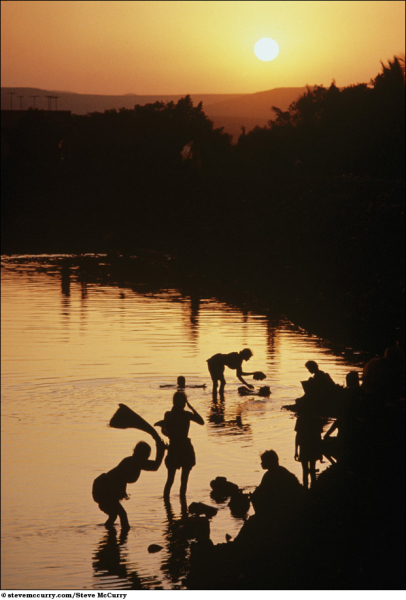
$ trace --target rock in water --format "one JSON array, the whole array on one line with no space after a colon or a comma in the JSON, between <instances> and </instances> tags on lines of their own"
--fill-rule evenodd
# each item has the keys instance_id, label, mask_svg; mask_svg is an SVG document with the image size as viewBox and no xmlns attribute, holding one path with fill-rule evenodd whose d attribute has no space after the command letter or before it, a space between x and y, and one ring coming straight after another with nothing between
<instances>
[{"instance_id":1,"label":"rock in water","mask_svg":"<svg viewBox=\"0 0 406 600\"><path fill-rule=\"evenodd\" d=\"M151 544L148 548L148 552L150 553L154 553L158 552L163 549L163 547L157 544Z\"/></svg>"},{"instance_id":2,"label":"rock in water","mask_svg":"<svg viewBox=\"0 0 406 600\"><path fill-rule=\"evenodd\" d=\"M205 504L201 502L194 502L190 504L189 509L189 513L192 513L196 515L204 515L210 518L214 517L217 514L218 510L214 507Z\"/></svg>"}]
</instances>

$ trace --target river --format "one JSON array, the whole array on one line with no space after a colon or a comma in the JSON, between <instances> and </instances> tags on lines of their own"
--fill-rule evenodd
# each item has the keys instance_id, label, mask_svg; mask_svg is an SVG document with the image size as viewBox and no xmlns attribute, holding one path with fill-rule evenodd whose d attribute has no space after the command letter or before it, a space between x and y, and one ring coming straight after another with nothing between
<instances>
[{"instance_id":1,"label":"river","mask_svg":"<svg viewBox=\"0 0 406 600\"><path fill-rule=\"evenodd\" d=\"M220 474L249 491L261 481L260 453L272 447L279 455L280 463L301 478L301 465L294 461L294 414L281 408L303 394L300 381L310 377L303 363L312 358L342 386L349 370L360 370L365 357L353 348L338 349L299 328L282 316L232 306L211 296L189 296L175 287L118 287L105 281L86 281L73 269L63 277L62 256L2 257L2 409L1 429L2 471L2 589L184 589L189 545L172 543L171 523L181 517L178 474L171 495L172 513L168 512L161 497L167 473L164 465L156 472L143 472L137 484L127 486L131 499L124 503L132 527L125 541L103 527L106 517L90 497L94 478L115 466L124 457L130 455L137 440L152 441L142 431L110 429L107 424L120 403L124 403L154 424L172 405L173 389L159 386L175 383L177 375L184 375L189 386L206 384L206 388L186 388L189 401L205 420L204 427L191 423L190 433L198 460L189 478L187 502L199 501L215 506L219 511L211 521L211 538L214 543L224 542L226 533L234 538L244 521L231 515L228 503L216 504L210 497L210 481ZM269 399L239 396L235 374L228 370L225 403L213 403L206 359L217 352L238 351L246 346L254 351L248 369L265 371L272 392ZM149 544L162 545L162 551L150 555ZM318 463L322 471L328 464Z\"/></svg>"}]
</instances>

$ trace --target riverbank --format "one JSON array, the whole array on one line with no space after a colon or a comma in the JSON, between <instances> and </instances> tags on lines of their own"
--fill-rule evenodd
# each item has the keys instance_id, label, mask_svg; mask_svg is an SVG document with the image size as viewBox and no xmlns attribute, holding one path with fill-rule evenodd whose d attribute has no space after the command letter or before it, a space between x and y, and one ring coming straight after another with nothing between
<instances>
[{"instance_id":1,"label":"riverbank","mask_svg":"<svg viewBox=\"0 0 406 600\"><path fill-rule=\"evenodd\" d=\"M320 475L314 487L306 494L300 511L281 527L278 521L278 515L274 516L276 524L268 536L264 526L248 527L244 538L214 546L198 541L192 551L191 570L187 580L188 589L237 590L399 590L405 587L405 533L404 512L405 502L404 457L404 400L397 404L381 407L370 423L370 429L366 437L367 446L356 464L349 466L333 465Z\"/></svg>"},{"instance_id":2,"label":"riverbank","mask_svg":"<svg viewBox=\"0 0 406 600\"><path fill-rule=\"evenodd\" d=\"M26 200L33 191L21 189L13 204L7 196L7 181L2 223L2 253L107 253L118 260L111 264L113 277L118 268L124 279L133 278L134 270L130 257L137 256L139 265L144 259L144 272L151 267L160 276L170 271L171 278L194 289L209 288L216 293L245 298L276 310L311 332L347 345L379 353L396 340L404 347L405 337L404 314L404 181L391 181L349 176L343 177L249 175L226 171L220 175L196 173L178 173L173 181L151 181L151 189L141 188L136 205L132 195L118 185L118 189L79 189L69 173L59 174L62 184L67 177L69 185L44 190L40 210ZM113 207L110 200L118 195L119 199ZM78 209L82 202L88 209Z\"/></svg>"}]
</instances>

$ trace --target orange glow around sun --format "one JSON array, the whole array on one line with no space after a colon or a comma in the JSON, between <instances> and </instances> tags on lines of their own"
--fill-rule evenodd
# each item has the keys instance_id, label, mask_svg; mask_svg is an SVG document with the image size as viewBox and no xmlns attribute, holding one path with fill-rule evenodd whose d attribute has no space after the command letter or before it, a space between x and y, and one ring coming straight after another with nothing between
<instances>
[{"instance_id":1,"label":"orange glow around sun","mask_svg":"<svg viewBox=\"0 0 406 600\"><path fill-rule=\"evenodd\" d=\"M386 61L403 50L405 42L405 3L396 1L355 2L305 1L301 2L145 1L35 1L10 1L1 3L1 47L2 86L34 87L91 94L123 94L250 93L278 87L301 86L307 84L330 84L334 78L339 86L368 81L380 70L380 61ZM276 60L258 59L252 49L261 38L270 38L278 43L280 50Z\"/></svg>"}]
</instances>

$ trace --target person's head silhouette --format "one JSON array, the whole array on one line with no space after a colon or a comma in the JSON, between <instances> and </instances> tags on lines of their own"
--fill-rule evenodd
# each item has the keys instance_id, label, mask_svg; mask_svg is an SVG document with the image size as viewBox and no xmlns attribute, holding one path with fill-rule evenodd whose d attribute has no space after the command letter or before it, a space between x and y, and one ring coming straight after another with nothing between
<instances>
[{"instance_id":1,"label":"person's head silhouette","mask_svg":"<svg viewBox=\"0 0 406 600\"><path fill-rule=\"evenodd\" d=\"M307 368L310 373L315 374L319 369L318 364L314 361L310 360L305 363L305 367Z\"/></svg>"},{"instance_id":2,"label":"person's head silhouette","mask_svg":"<svg viewBox=\"0 0 406 600\"><path fill-rule=\"evenodd\" d=\"M253 355L252 351L248 348L244 348L246 349L241 350L239 354L240 354L244 361L248 361Z\"/></svg>"},{"instance_id":3,"label":"person's head silhouette","mask_svg":"<svg viewBox=\"0 0 406 600\"><path fill-rule=\"evenodd\" d=\"M272 469L273 469L279 466L279 458L277 454L274 450L269 450L264 452L261 456L261 464L262 468L267 470Z\"/></svg>"},{"instance_id":4,"label":"person's head silhouette","mask_svg":"<svg viewBox=\"0 0 406 600\"><path fill-rule=\"evenodd\" d=\"M133 457L138 459L142 462L148 460L149 457L151 453L151 448L149 444L145 442L141 441L135 446L135 447L133 451Z\"/></svg>"},{"instance_id":5,"label":"person's head silhouette","mask_svg":"<svg viewBox=\"0 0 406 600\"><path fill-rule=\"evenodd\" d=\"M183 410L187 402L187 399L185 393L180 391L176 391L173 397L173 407L179 410Z\"/></svg>"},{"instance_id":6,"label":"person's head silhouette","mask_svg":"<svg viewBox=\"0 0 406 600\"><path fill-rule=\"evenodd\" d=\"M184 376L178 376L177 381L177 386L180 388L185 388L186 383L185 378Z\"/></svg>"}]
</instances>

